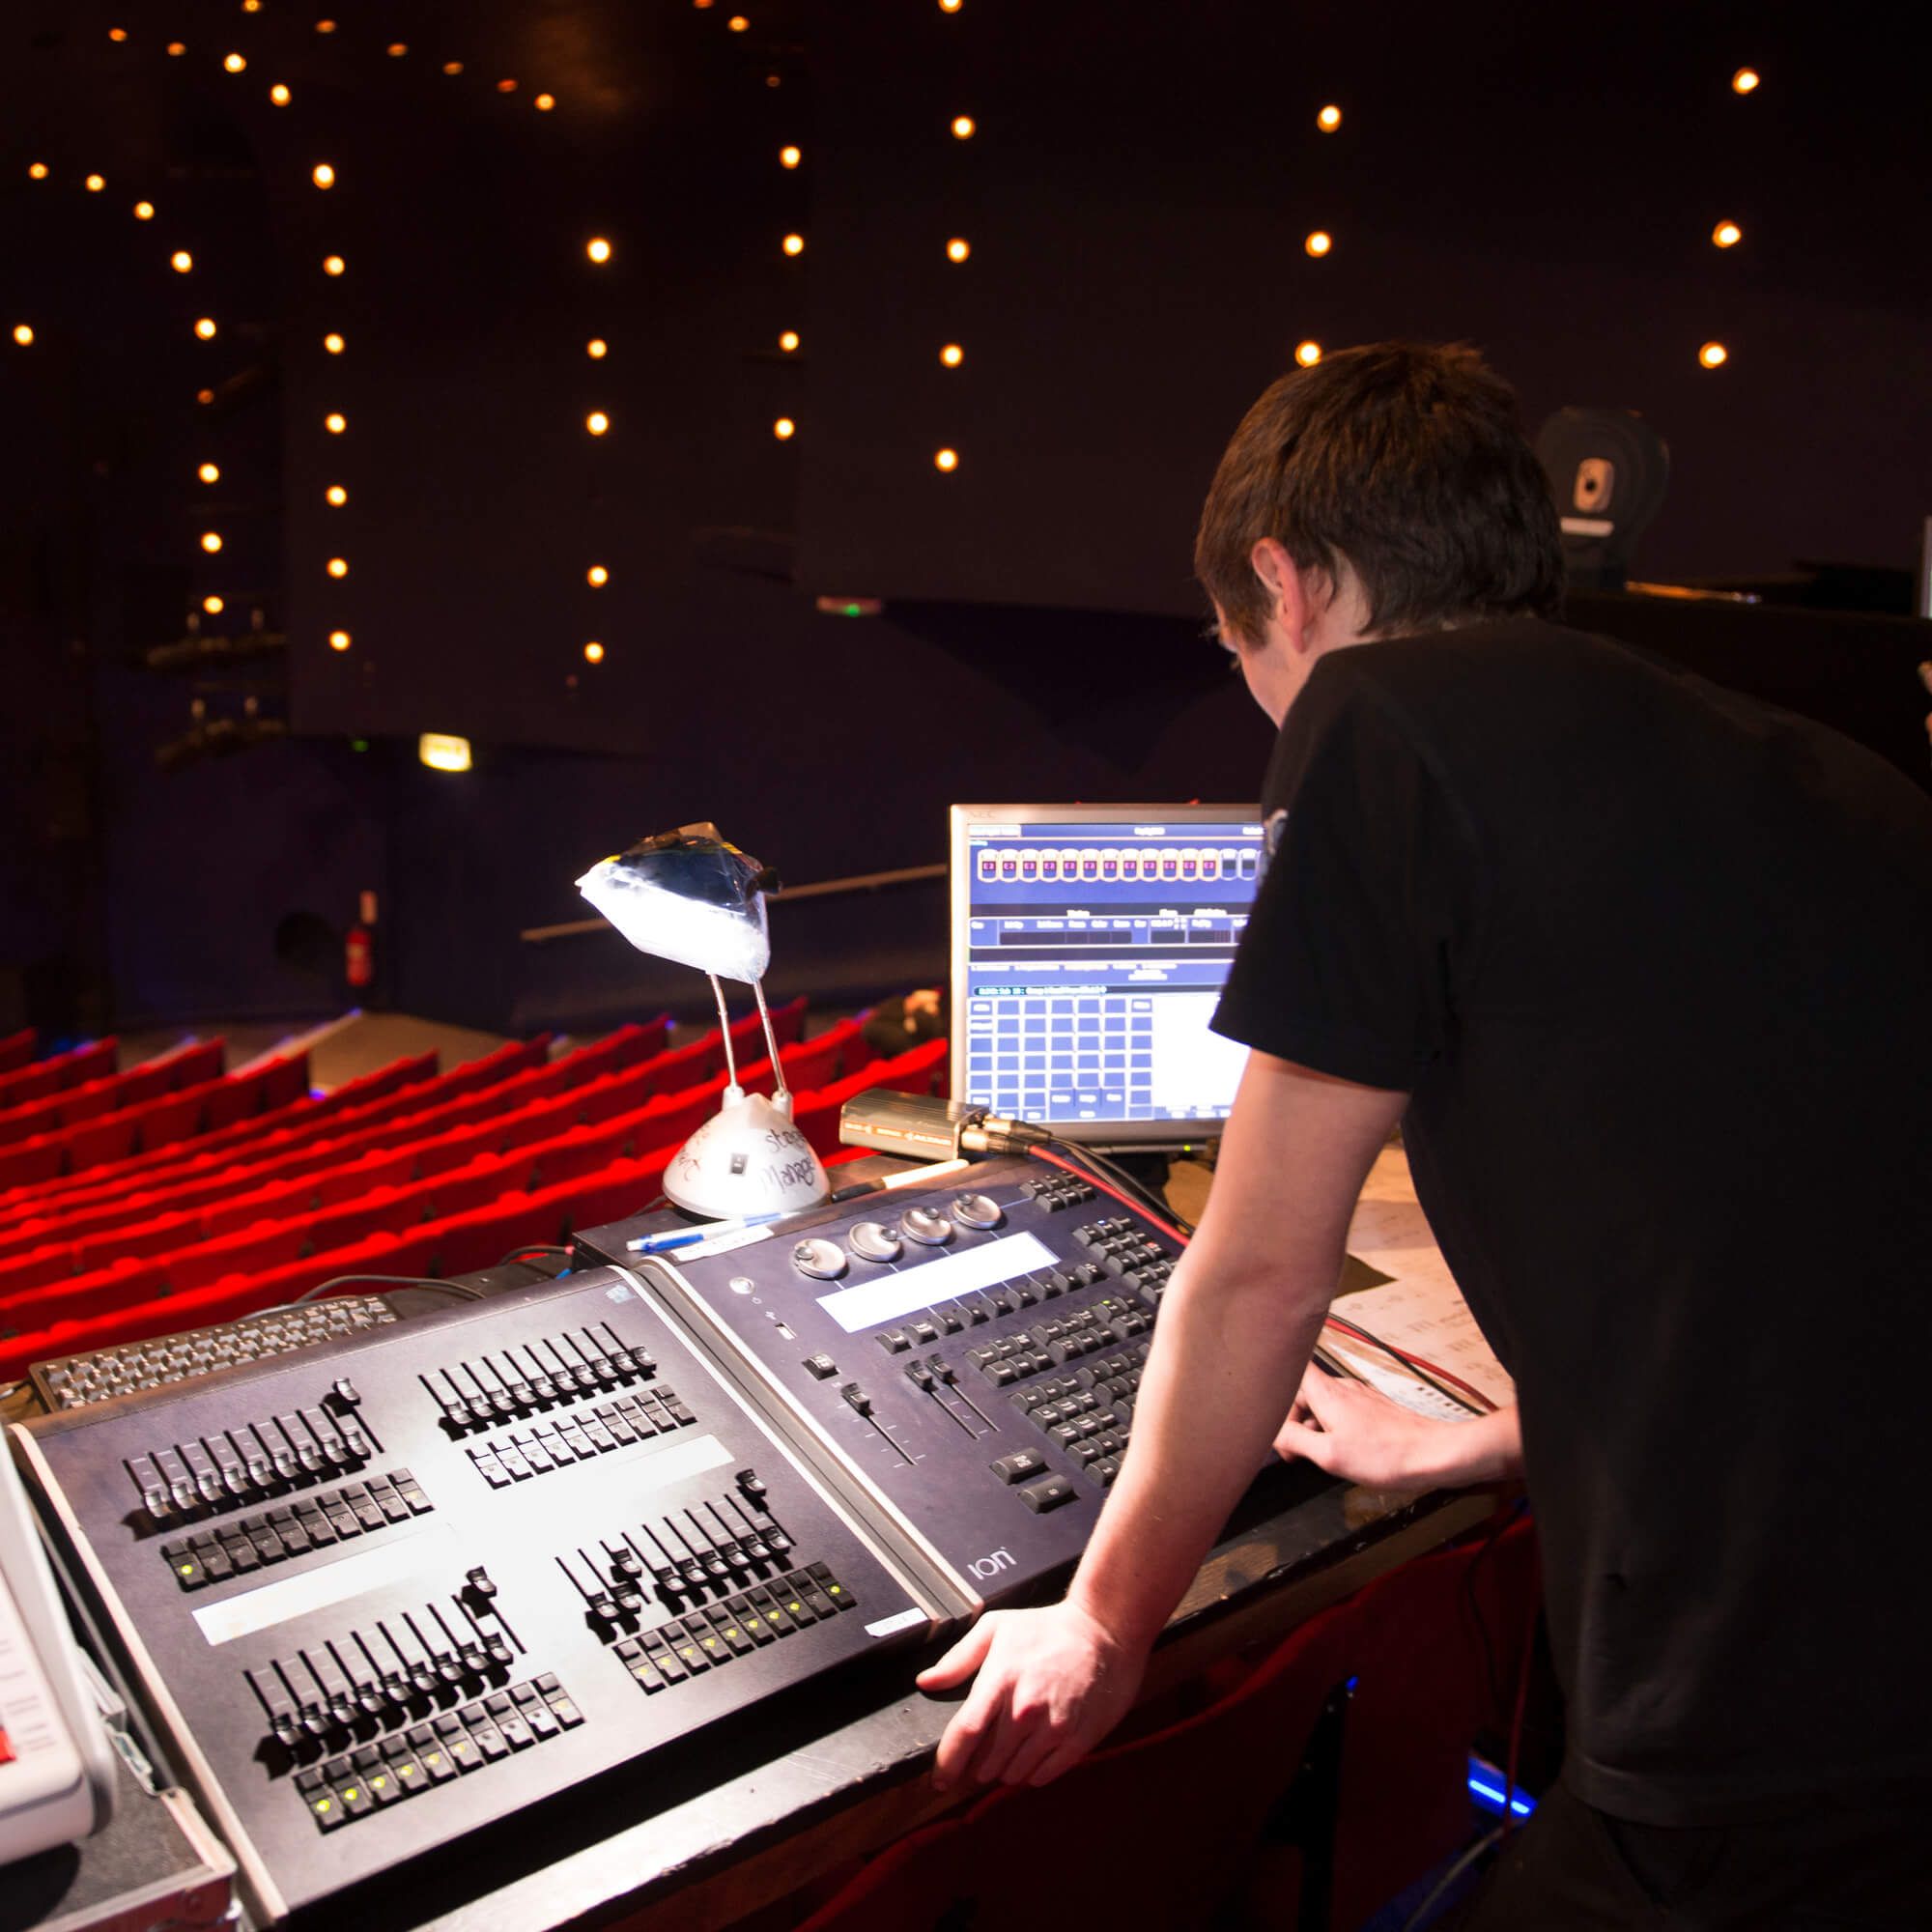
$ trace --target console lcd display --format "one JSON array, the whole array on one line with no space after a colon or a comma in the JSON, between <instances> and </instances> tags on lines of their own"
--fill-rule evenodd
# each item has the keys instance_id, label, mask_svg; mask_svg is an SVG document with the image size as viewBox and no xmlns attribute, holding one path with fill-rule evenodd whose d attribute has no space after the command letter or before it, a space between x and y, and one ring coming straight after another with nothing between
<instances>
[{"instance_id":1,"label":"console lcd display","mask_svg":"<svg viewBox=\"0 0 1932 1932\"><path fill-rule=\"evenodd\" d=\"M819 1306L848 1333L873 1328L912 1312L1035 1271L1059 1265L1053 1253L1033 1234L1020 1234L895 1271L819 1298Z\"/></svg>"}]
</instances>

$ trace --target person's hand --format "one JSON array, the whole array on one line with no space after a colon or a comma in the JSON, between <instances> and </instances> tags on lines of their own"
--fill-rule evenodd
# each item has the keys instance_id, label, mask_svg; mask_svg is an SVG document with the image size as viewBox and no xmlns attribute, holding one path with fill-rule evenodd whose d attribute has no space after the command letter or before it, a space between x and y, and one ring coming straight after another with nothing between
<instances>
[{"instance_id":1,"label":"person's hand","mask_svg":"<svg viewBox=\"0 0 1932 1932\"><path fill-rule=\"evenodd\" d=\"M1463 1423L1436 1420L1418 1415L1356 1380L1332 1377L1312 1364L1304 1377L1296 1401L1275 1438L1274 1447L1286 1459L1300 1457L1343 1479L1376 1487L1401 1489L1488 1480L1505 1471L1494 1463L1506 1431L1514 1437L1514 1410Z\"/></svg>"},{"instance_id":2,"label":"person's hand","mask_svg":"<svg viewBox=\"0 0 1932 1932\"><path fill-rule=\"evenodd\" d=\"M1104 1737L1132 1706L1146 1664L1146 1653L1126 1650L1102 1624L1069 1602L1046 1607L988 1613L940 1661L918 1676L919 1687L929 1693L952 1689L979 1672L973 1690L948 1726L938 1747L932 1781L942 1791L959 1781L1043 1785L1065 1771Z\"/></svg>"}]
</instances>

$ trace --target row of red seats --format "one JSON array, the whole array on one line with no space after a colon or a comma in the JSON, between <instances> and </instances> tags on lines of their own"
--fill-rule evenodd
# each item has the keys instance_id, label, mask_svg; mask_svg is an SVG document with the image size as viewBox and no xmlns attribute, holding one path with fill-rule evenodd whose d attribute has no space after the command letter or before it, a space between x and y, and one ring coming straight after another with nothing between
<instances>
[{"instance_id":1,"label":"row of red seats","mask_svg":"<svg viewBox=\"0 0 1932 1932\"><path fill-rule=\"evenodd\" d=\"M238 1126L269 1111L289 1105L306 1093L308 1074L305 1053L275 1061L254 1072L229 1077L220 1074L222 1041L198 1046L157 1066L145 1082L123 1075L114 1109L60 1126L0 1149L0 1190L28 1189ZM71 1098L90 1092L79 1088Z\"/></svg>"},{"instance_id":2,"label":"row of red seats","mask_svg":"<svg viewBox=\"0 0 1932 1932\"><path fill-rule=\"evenodd\" d=\"M93 1119L221 1074L225 1043L218 1039L185 1046L118 1073L110 1063L95 1075L31 1100L0 1106L0 1145L10 1144Z\"/></svg>"},{"instance_id":3,"label":"row of red seats","mask_svg":"<svg viewBox=\"0 0 1932 1932\"><path fill-rule=\"evenodd\" d=\"M412 1132L428 1135L596 1082L608 1090L602 1102L605 1113L620 1112L653 1094L673 1091L707 1077L724 1063L722 1036L715 1031L676 1053L662 1051L668 1035L668 1015L642 1026L628 1026L605 1039L553 1062L547 1058L548 1035L524 1044L510 1044L418 1090L331 1120L309 1111L286 1122L263 1121L248 1149L250 1165L278 1159L326 1134L331 1141L352 1130L369 1130L412 1119ZM229 1152L221 1167L239 1164L227 1149L206 1141L161 1172L141 1175L143 1189L203 1178L212 1171L204 1152ZM121 1198L125 1168L103 1173L97 1184L68 1187L57 1197L61 1211ZM774 1034L781 1042L799 1039L807 1007L802 997L773 1012ZM10 1217L6 1198L0 1195L0 1238L13 1220L52 1218L56 1198L36 1199L25 1211ZM732 1027L734 1050L747 1050L763 1039L756 1014Z\"/></svg>"},{"instance_id":4,"label":"row of red seats","mask_svg":"<svg viewBox=\"0 0 1932 1932\"><path fill-rule=\"evenodd\" d=\"M376 1117L379 1108L390 1114L411 1112L461 1095L475 1094L547 1059L548 1035L529 1042L511 1044L439 1076L434 1053L400 1062L320 1098L307 1095L304 1070L300 1092L277 1093L275 1105L254 1120L204 1133L189 1146L171 1145L125 1154L92 1168L26 1182L0 1194L0 1226L63 1206L115 1196L139 1177L138 1184L158 1184L180 1173L207 1167L210 1157L225 1154L232 1165L238 1146L252 1152L274 1135L313 1135L328 1130L328 1122L352 1113L364 1120Z\"/></svg>"},{"instance_id":5,"label":"row of red seats","mask_svg":"<svg viewBox=\"0 0 1932 1932\"><path fill-rule=\"evenodd\" d=\"M126 1285L112 1278L128 1259L166 1257L170 1288L194 1287L217 1278L483 1205L506 1192L549 1185L582 1176L611 1161L680 1144L719 1106L722 1076L621 1114L583 1119L582 1104L568 1096L421 1139L413 1122L315 1146L297 1156L303 1168L249 1188L245 1177L225 1176L155 1201L139 1211L115 1210L107 1226L67 1220L35 1246L0 1256L0 1316L32 1326L78 1312L99 1294ZM842 1048L858 1045L856 1024L849 1023L817 1042L786 1050L789 1078L832 1069ZM769 1062L740 1076L754 1088L770 1087Z\"/></svg>"},{"instance_id":6,"label":"row of red seats","mask_svg":"<svg viewBox=\"0 0 1932 1932\"><path fill-rule=\"evenodd\" d=\"M709 1086L675 1138L648 1152L616 1155L588 1173L504 1191L505 1162L488 1156L440 1182L440 1200L422 1192L410 1206L438 1208L437 1218L402 1230L370 1224L407 1212L400 1188L338 1210L242 1232L168 1256L140 1258L0 1302L0 1378L44 1357L225 1321L278 1303L333 1276L367 1268L385 1274L459 1273L489 1264L519 1244L561 1240L574 1229L621 1217L645 1206L678 1144L716 1103ZM879 1085L924 1093L945 1078L946 1042L935 1041L796 1098L796 1118L810 1140L830 1161L848 1157L837 1145L838 1109L850 1094ZM604 1150L587 1135L580 1144L587 1160ZM671 1107L652 1109L661 1125L673 1125ZM494 1197L467 1205L470 1187Z\"/></svg>"},{"instance_id":7,"label":"row of red seats","mask_svg":"<svg viewBox=\"0 0 1932 1932\"><path fill-rule=\"evenodd\" d=\"M0 1078L24 1068L32 1063L38 1042L38 1034L29 1027L0 1040ZM0 1098L0 1105L10 1104ZM0 1088L0 1094L4 1094L4 1088Z\"/></svg>"},{"instance_id":8,"label":"row of red seats","mask_svg":"<svg viewBox=\"0 0 1932 1932\"><path fill-rule=\"evenodd\" d=\"M223 1150L220 1158L196 1158L166 1172L130 1177L131 1186L101 1187L38 1204L38 1210L0 1226L0 1264L52 1241L77 1241L154 1215L220 1202L316 1172L355 1169L367 1156L409 1148L437 1134L454 1105L466 1116L483 1114L481 1132L507 1117L576 1118L568 1091L606 1081L612 1068L655 1050L667 1022L648 1029L630 1027L592 1047L450 1098L444 1084L418 1085L387 1106L372 1104L384 1095L368 1094L370 1104L319 1121L305 1115L289 1129L266 1129L244 1147ZM515 1090L539 1080L545 1093L565 1089L560 1097L519 1105ZM425 1056L412 1065L434 1077L434 1056ZM424 1166L412 1179L436 1170Z\"/></svg>"},{"instance_id":9,"label":"row of red seats","mask_svg":"<svg viewBox=\"0 0 1932 1932\"><path fill-rule=\"evenodd\" d=\"M668 1091L704 1077L724 1062L722 1038L716 1031L676 1054L660 1054L670 1026L667 1015L640 1027L631 1026L556 1063L547 1061L548 1035L526 1043L509 1045L436 1080L432 1097L438 1104L470 1096L472 1113L482 1106L481 1088L501 1087L500 1098L512 1106L571 1086L599 1072L631 1067L646 1058L663 1062L647 1080L652 1091ZM65 1186L39 1173L7 1193L5 1156L0 1154L0 1228L19 1214L24 1200L31 1199L27 1213L45 1209L57 1194L71 1202L103 1198L117 1191L128 1168L103 1169L99 1176L68 1174ZM285 1130L290 1137L319 1133L327 1109L317 1109L293 1122L261 1122L262 1147L285 1152L293 1138L267 1139ZM802 997L772 1012L774 1035L782 1042L800 1038L807 1006ZM754 1013L732 1027L734 1050L751 1050L762 1041L762 1026ZM399 1095L381 1115L365 1110L359 1117L360 1125L420 1110L431 1102ZM199 1164L201 1153L225 1150L209 1140L165 1175L144 1175L144 1180L170 1179Z\"/></svg>"},{"instance_id":10,"label":"row of red seats","mask_svg":"<svg viewBox=\"0 0 1932 1932\"><path fill-rule=\"evenodd\" d=\"M306 1091L262 1115L198 1135L190 1147L172 1145L52 1179L0 1189L0 1230L24 1220L57 1213L67 1204L115 1196L127 1188L144 1186L175 1170L218 1162L226 1150L230 1158L245 1158L244 1151L256 1137L274 1131L280 1123L298 1119L318 1120L436 1077L436 1057L434 1053L399 1061L318 1098Z\"/></svg>"},{"instance_id":11,"label":"row of red seats","mask_svg":"<svg viewBox=\"0 0 1932 1932\"><path fill-rule=\"evenodd\" d=\"M17 1055L19 1040L29 1041L28 1057L0 1063L0 1108L9 1110L114 1072L118 1042L112 1036L37 1062L31 1061L32 1033L13 1036L5 1044L10 1056Z\"/></svg>"},{"instance_id":12,"label":"row of red seats","mask_svg":"<svg viewBox=\"0 0 1932 1932\"><path fill-rule=\"evenodd\" d=\"M396 1234L378 1233L350 1245L244 1277L226 1277L202 1288L53 1324L48 1329L16 1337L0 1328L0 1383L19 1376L35 1361L220 1323L284 1304L335 1278L369 1274L432 1280L485 1268L520 1248L564 1242L574 1229L594 1227L638 1211L661 1191L662 1176L676 1149L668 1147L641 1158L617 1160L591 1176L534 1192L507 1195L495 1204ZM860 1157L864 1150L843 1150L832 1162Z\"/></svg>"}]
</instances>

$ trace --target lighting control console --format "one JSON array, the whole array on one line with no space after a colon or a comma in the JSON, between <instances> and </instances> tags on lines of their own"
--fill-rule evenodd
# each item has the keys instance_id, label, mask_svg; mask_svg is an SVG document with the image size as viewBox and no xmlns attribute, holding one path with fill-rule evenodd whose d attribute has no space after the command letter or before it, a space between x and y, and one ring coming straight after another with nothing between
<instances>
[{"instance_id":1,"label":"lighting control console","mask_svg":"<svg viewBox=\"0 0 1932 1932\"><path fill-rule=\"evenodd\" d=\"M1076 1176L1030 1159L1007 1159L791 1217L780 1225L648 1257L630 1251L642 1223L623 1222L579 1236L580 1246L636 1271L718 1359L731 1362L771 1419L854 1505L891 1527L976 1608L1038 1594L1078 1559L1127 1444L1154 1317L1179 1250L1168 1235Z\"/></svg>"},{"instance_id":2,"label":"lighting control console","mask_svg":"<svg viewBox=\"0 0 1932 1932\"><path fill-rule=\"evenodd\" d=\"M961 1609L857 1519L656 1305L651 1283L596 1267L559 1281L148 1392L94 1403L15 1431L16 1441L191 1782L236 1853L259 1920L276 1919L639 1759L800 1683L889 1647L921 1641Z\"/></svg>"}]
</instances>

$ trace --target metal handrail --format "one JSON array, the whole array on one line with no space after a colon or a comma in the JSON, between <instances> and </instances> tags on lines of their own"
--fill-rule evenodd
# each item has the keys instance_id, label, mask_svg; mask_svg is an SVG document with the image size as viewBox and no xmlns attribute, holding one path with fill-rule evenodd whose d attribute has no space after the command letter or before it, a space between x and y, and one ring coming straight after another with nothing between
<instances>
[{"instance_id":1,"label":"metal handrail","mask_svg":"<svg viewBox=\"0 0 1932 1932\"><path fill-rule=\"evenodd\" d=\"M778 890L765 895L768 902L790 901L947 877L949 867L942 863L845 877ZM544 943L552 940L617 930L601 918L523 929L519 937L526 943Z\"/></svg>"}]
</instances>

